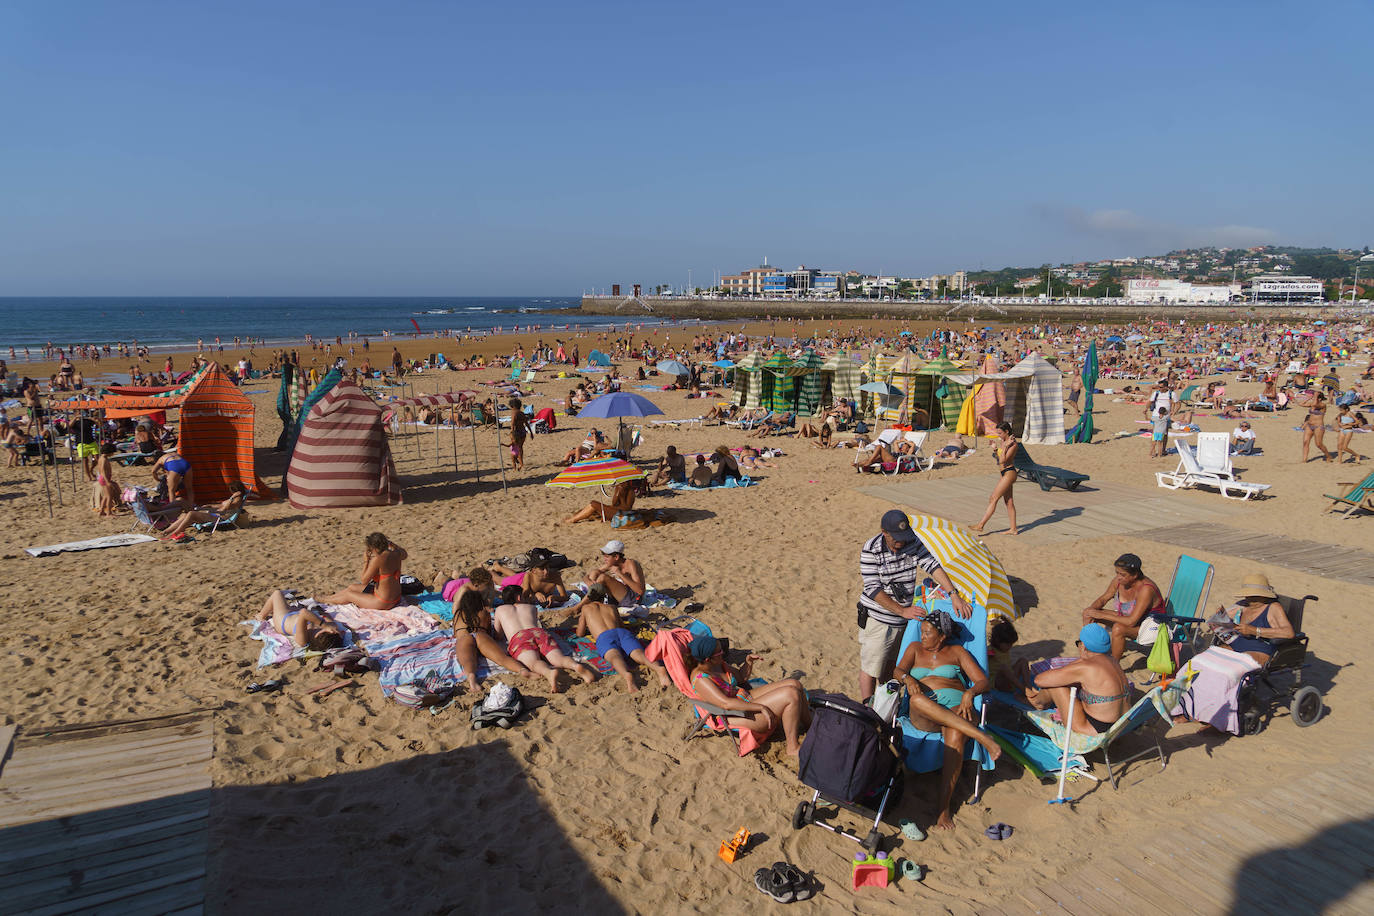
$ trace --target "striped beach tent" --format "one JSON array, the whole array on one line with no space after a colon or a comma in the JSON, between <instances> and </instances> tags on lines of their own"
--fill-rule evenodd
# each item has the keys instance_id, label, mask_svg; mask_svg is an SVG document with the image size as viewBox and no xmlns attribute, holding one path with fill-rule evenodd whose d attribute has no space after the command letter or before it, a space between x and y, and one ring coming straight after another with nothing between
<instances>
[{"instance_id":1,"label":"striped beach tent","mask_svg":"<svg viewBox=\"0 0 1374 916\"><path fill-rule=\"evenodd\" d=\"M908 514L912 529L935 557L963 596L987 609L989 618L1000 617L1015 619L1019 614L1013 599L1009 580L1000 562L982 541L978 539L962 525L940 517Z\"/></svg>"},{"instance_id":2,"label":"striped beach tent","mask_svg":"<svg viewBox=\"0 0 1374 916\"><path fill-rule=\"evenodd\" d=\"M822 371L825 361L813 350L807 349L794 362L792 370L798 374L797 410L801 415L815 416L824 398L825 379Z\"/></svg>"},{"instance_id":3,"label":"striped beach tent","mask_svg":"<svg viewBox=\"0 0 1374 916\"><path fill-rule=\"evenodd\" d=\"M931 387L923 402L913 402L913 406L921 407L930 411L930 428L945 427L953 430L956 426L961 408L969 388L949 378L962 370L945 356L941 355L927 363L919 370L918 375L928 380Z\"/></svg>"},{"instance_id":4,"label":"striped beach tent","mask_svg":"<svg viewBox=\"0 0 1374 916\"><path fill-rule=\"evenodd\" d=\"M846 352L835 352L822 365L822 372L829 391L824 393L832 400L841 398L855 400L859 397L859 387L862 383L860 368Z\"/></svg>"},{"instance_id":5,"label":"striped beach tent","mask_svg":"<svg viewBox=\"0 0 1374 916\"><path fill-rule=\"evenodd\" d=\"M1063 444L1065 440L1062 376L1059 370L1037 352L1031 351L1026 357L1008 371L1000 373L966 373L952 376L950 381L967 384L978 382L998 382L1003 384L1005 395L1002 415L1023 441L1032 444Z\"/></svg>"},{"instance_id":6,"label":"striped beach tent","mask_svg":"<svg viewBox=\"0 0 1374 916\"><path fill-rule=\"evenodd\" d=\"M211 363L194 377L181 399L178 452L191 463L193 485L198 501L207 502L224 499L231 493L231 484L241 481L248 490L261 498L275 498L276 493L256 475L254 453L254 405L227 377L217 363Z\"/></svg>"},{"instance_id":7,"label":"striped beach tent","mask_svg":"<svg viewBox=\"0 0 1374 916\"><path fill-rule=\"evenodd\" d=\"M793 373L793 362L783 351L776 351L760 368L761 389L760 396L763 406L775 411L791 411L796 409L796 379Z\"/></svg>"},{"instance_id":8,"label":"striped beach tent","mask_svg":"<svg viewBox=\"0 0 1374 916\"><path fill-rule=\"evenodd\" d=\"M384 429L382 408L350 380L338 380L310 409L301 427L285 478L287 494L291 506L302 509L337 508L392 505L402 502L401 488Z\"/></svg>"},{"instance_id":9,"label":"striped beach tent","mask_svg":"<svg viewBox=\"0 0 1374 916\"><path fill-rule=\"evenodd\" d=\"M288 466L302 427L314 406L322 400L343 377L342 371L336 367L330 369L310 391L304 398L296 415L290 442L288 444Z\"/></svg>"},{"instance_id":10,"label":"striped beach tent","mask_svg":"<svg viewBox=\"0 0 1374 916\"><path fill-rule=\"evenodd\" d=\"M738 361L735 366L733 404L752 410L761 406L761 389L760 368L767 359L761 351L752 351Z\"/></svg>"}]
</instances>

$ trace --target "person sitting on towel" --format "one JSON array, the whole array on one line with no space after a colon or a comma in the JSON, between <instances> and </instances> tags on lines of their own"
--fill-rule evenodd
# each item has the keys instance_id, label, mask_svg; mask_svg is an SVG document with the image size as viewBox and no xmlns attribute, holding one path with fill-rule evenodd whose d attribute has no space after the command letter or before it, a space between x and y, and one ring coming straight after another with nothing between
<instances>
[{"instance_id":1,"label":"person sitting on towel","mask_svg":"<svg viewBox=\"0 0 1374 916\"><path fill-rule=\"evenodd\" d=\"M660 458L658 466L648 482L650 486L660 486L670 482L684 483L687 479L685 459L677 450L675 446L669 445L666 449L665 454Z\"/></svg>"},{"instance_id":2,"label":"person sitting on towel","mask_svg":"<svg viewBox=\"0 0 1374 916\"><path fill-rule=\"evenodd\" d=\"M527 553L532 566L524 575L523 584L526 599L547 607L561 606L568 601L569 593L562 579L562 571L575 565L567 557L543 547L535 547Z\"/></svg>"},{"instance_id":3,"label":"person sitting on towel","mask_svg":"<svg viewBox=\"0 0 1374 916\"><path fill-rule=\"evenodd\" d=\"M337 604L350 603L362 608L377 610L390 610L399 603L402 596L400 583L401 565L408 555L404 549L393 543L384 533L374 532L365 537L365 551L364 564L359 583L349 585L337 593L317 600L325 604ZM366 590L370 584L375 587L371 593Z\"/></svg>"},{"instance_id":4,"label":"person sitting on towel","mask_svg":"<svg viewBox=\"0 0 1374 916\"><path fill-rule=\"evenodd\" d=\"M594 638L597 651L620 675L631 693L639 690L629 666L630 661L653 669L663 687L672 684L662 663L648 661L644 655L643 646L631 631L621 626L618 610L614 605L607 603L609 596L604 585L595 585L589 589L587 596L574 609L578 614L576 632L578 636L590 635Z\"/></svg>"},{"instance_id":5,"label":"person sitting on towel","mask_svg":"<svg viewBox=\"0 0 1374 916\"><path fill-rule=\"evenodd\" d=\"M640 563L625 556L623 541L611 540L601 549L602 559L596 568L586 577L585 582L589 587L602 586L619 607L632 607L642 600L646 591L645 576Z\"/></svg>"},{"instance_id":6,"label":"person sitting on towel","mask_svg":"<svg viewBox=\"0 0 1374 916\"><path fill-rule=\"evenodd\" d=\"M268 597L263 607L256 617L258 621L270 621L273 629L290 639L294 647L317 652L323 652L342 645L342 632L337 624L323 620L313 607L301 603L289 604L282 590L275 590Z\"/></svg>"},{"instance_id":7,"label":"person sitting on towel","mask_svg":"<svg viewBox=\"0 0 1374 916\"><path fill-rule=\"evenodd\" d=\"M706 462L705 455L697 454L695 461L695 465L689 477L689 483L696 488L708 488L712 485L714 478L714 471Z\"/></svg>"},{"instance_id":8,"label":"person sitting on towel","mask_svg":"<svg viewBox=\"0 0 1374 916\"><path fill-rule=\"evenodd\" d=\"M1132 688L1116 657L1112 655L1113 638L1105 626L1098 623L1090 623L1082 627L1079 636L1080 658L1059 667L1053 667L1036 675L1035 684L1057 706L1060 722L1067 722L1071 688L1078 687L1072 722L1067 725L1076 733L1088 735L1105 733L1129 708Z\"/></svg>"},{"instance_id":9,"label":"person sitting on towel","mask_svg":"<svg viewBox=\"0 0 1374 916\"><path fill-rule=\"evenodd\" d=\"M562 691L557 679L558 668L567 669L578 675L586 683L591 683L597 677L593 670L569 657L559 649L552 636L540 624L535 606L522 600L522 588L516 584L501 588L500 603L493 612L497 631L507 638L507 650L510 656L535 673L546 677L551 691L555 693Z\"/></svg>"}]
</instances>

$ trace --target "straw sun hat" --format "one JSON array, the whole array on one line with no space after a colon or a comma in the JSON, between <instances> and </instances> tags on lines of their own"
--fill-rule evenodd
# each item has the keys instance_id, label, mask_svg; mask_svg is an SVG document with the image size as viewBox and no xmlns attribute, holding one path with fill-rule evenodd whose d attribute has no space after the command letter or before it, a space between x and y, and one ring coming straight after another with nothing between
<instances>
[{"instance_id":1,"label":"straw sun hat","mask_svg":"<svg viewBox=\"0 0 1374 916\"><path fill-rule=\"evenodd\" d=\"M1266 576L1259 574L1250 574L1244 578L1239 589L1235 593L1235 597L1264 597L1273 599L1277 597Z\"/></svg>"}]
</instances>

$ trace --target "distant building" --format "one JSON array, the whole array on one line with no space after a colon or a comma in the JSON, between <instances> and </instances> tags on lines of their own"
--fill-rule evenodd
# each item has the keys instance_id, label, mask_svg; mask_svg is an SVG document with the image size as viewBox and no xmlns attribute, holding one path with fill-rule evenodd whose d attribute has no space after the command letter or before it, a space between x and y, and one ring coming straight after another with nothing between
<instances>
[{"instance_id":1,"label":"distant building","mask_svg":"<svg viewBox=\"0 0 1374 916\"><path fill-rule=\"evenodd\" d=\"M1225 303L1240 295L1241 288L1227 285L1198 285L1175 279L1141 278L1125 280L1125 299L1134 302L1178 302L1201 303Z\"/></svg>"},{"instance_id":2,"label":"distant building","mask_svg":"<svg viewBox=\"0 0 1374 916\"><path fill-rule=\"evenodd\" d=\"M721 277L721 286L726 295L781 297L837 297L843 293L845 288L844 277L837 271L823 271L799 266L796 270L784 271L767 264L765 258L765 264L746 270L737 275L729 275Z\"/></svg>"},{"instance_id":3,"label":"distant building","mask_svg":"<svg viewBox=\"0 0 1374 916\"><path fill-rule=\"evenodd\" d=\"M1319 300L1323 298L1324 288L1321 280L1306 276L1261 275L1247 281L1243 288L1244 298L1259 302L1286 302Z\"/></svg>"}]
</instances>

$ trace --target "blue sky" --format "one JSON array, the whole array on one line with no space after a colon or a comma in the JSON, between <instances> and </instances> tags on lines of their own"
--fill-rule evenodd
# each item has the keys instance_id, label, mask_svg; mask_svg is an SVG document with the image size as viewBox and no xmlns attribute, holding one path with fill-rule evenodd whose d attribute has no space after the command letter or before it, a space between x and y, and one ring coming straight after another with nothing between
<instances>
[{"instance_id":1,"label":"blue sky","mask_svg":"<svg viewBox=\"0 0 1374 916\"><path fill-rule=\"evenodd\" d=\"M914 274L1149 253L1189 244L1374 245L1374 132L1365 39L1374 32L1374 6L1364 2L1207 4L643 3L267 2L203 3L12 0L0 7L0 172L6 179L0 222L0 295L428 295L575 294L616 283L696 283L761 262Z\"/></svg>"}]
</instances>

